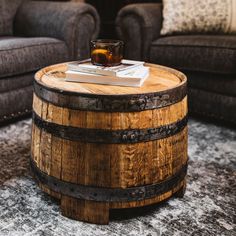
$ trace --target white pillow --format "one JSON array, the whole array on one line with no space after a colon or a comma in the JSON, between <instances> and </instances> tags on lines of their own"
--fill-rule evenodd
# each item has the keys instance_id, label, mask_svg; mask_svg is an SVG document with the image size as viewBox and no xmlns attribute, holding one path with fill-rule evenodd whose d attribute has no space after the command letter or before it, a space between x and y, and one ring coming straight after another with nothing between
<instances>
[{"instance_id":1,"label":"white pillow","mask_svg":"<svg viewBox=\"0 0 236 236\"><path fill-rule=\"evenodd\" d=\"M163 23L161 31L161 35L179 34L192 33L236 33L236 0L163 0Z\"/></svg>"}]
</instances>

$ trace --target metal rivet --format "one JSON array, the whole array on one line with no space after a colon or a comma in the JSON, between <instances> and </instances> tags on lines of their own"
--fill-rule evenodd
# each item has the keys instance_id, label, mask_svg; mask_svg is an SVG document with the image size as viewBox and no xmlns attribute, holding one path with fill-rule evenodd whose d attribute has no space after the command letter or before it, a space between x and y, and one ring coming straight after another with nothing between
<instances>
[{"instance_id":1,"label":"metal rivet","mask_svg":"<svg viewBox=\"0 0 236 236\"><path fill-rule=\"evenodd\" d=\"M135 138L135 134L131 134L130 137L131 140L134 140Z\"/></svg>"},{"instance_id":2,"label":"metal rivet","mask_svg":"<svg viewBox=\"0 0 236 236\"><path fill-rule=\"evenodd\" d=\"M129 101L129 105L133 105L137 103L135 102L137 101L131 100Z\"/></svg>"}]
</instances>

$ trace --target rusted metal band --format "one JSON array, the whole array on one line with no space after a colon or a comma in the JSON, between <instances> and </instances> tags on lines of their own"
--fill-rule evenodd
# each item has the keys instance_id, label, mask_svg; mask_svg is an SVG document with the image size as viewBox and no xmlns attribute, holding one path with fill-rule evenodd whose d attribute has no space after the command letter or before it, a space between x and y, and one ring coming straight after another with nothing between
<instances>
[{"instance_id":1,"label":"rusted metal band","mask_svg":"<svg viewBox=\"0 0 236 236\"><path fill-rule=\"evenodd\" d=\"M33 121L36 126L41 129L57 137L73 141L77 141L93 143L136 143L140 142L156 140L169 137L176 134L181 131L186 127L187 123L187 116L177 122L155 128L139 129L114 130L97 129L85 128L81 128L62 125L46 121L41 118L33 111Z\"/></svg>"},{"instance_id":2,"label":"rusted metal band","mask_svg":"<svg viewBox=\"0 0 236 236\"><path fill-rule=\"evenodd\" d=\"M64 181L48 175L40 170L37 166L35 162L31 158L31 168L34 175L37 181L45 185L50 189L56 192L72 197L79 199L98 201L105 202L121 202L138 201L155 197L171 190L176 187L180 182L184 180L187 172L187 163L181 168L179 172L175 174L163 181L158 183L142 186L126 188L113 188L95 187L76 184Z\"/></svg>"},{"instance_id":3,"label":"rusted metal band","mask_svg":"<svg viewBox=\"0 0 236 236\"><path fill-rule=\"evenodd\" d=\"M50 88L46 87L38 83L35 79L34 84L34 91L37 96L41 99L54 105L61 107L65 107L70 109L92 111L119 112L127 112L148 110L155 109L171 105L176 103L182 100L187 94L187 88L186 83L174 88L167 90L154 93L141 94L107 95L89 94L72 92L61 90L54 88Z\"/></svg>"}]
</instances>

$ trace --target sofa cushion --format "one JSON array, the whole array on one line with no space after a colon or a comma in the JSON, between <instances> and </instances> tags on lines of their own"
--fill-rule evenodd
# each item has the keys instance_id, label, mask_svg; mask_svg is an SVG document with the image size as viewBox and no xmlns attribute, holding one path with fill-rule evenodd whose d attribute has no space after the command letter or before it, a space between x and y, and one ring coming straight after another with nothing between
<instances>
[{"instance_id":1,"label":"sofa cushion","mask_svg":"<svg viewBox=\"0 0 236 236\"><path fill-rule=\"evenodd\" d=\"M164 65L186 70L219 73L229 74L232 73L236 73L236 36L220 35L190 35L186 36L173 36L160 38L152 43L150 50L150 61Z\"/></svg>"},{"instance_id":2,"label":"sofa cushion","mask_svg":"<svg viewBox=\"0 0 236 236\"><path fill-rule=\"evenodd\" d=\"M0 0L0 35L2 36L13 35L13 25L14 17L18 8L23 0Z\"/></svg>"},{"instance_id":3,"label":"sofa cushion","mask_svg":"<svg viewBox=\"0 0 236 236\"><path fill-rule=\"evenodd\" d=\"M36 38L30 38L14 37L10 38L2 37L0 40L0 78L3 77L16 75L25 73L35 71L43 67L68 60L68 51L65 43L59 40L51 38L42 38L44 37Z\"/></svg>"},{"instance_id":4,"label":"sofa cushion","mask_svg":"<svg viewBox=\"0 0 236 236\"><path fill-rule=\"evenodd\" d=\"M187 77L188 79L188 87L211 92L217 93L229 96L233 96L236 97L236 78L235 74L221 74L202 72L198 72L194 71L194 72L187 71L183 71Z\"/></svg>"},{"instance_id":5,"label":"sofa cushion","mask_svg":"<svg viewBox=\"0 0 236 236\"><path fill-rule=\"evenodd\" d=\"M9 77L0 78L0 94L6 92L29 86L33 84L34 73L30 72L30 73L23 74L21 75L17 75Z\"/></svg>"}]
</instances>

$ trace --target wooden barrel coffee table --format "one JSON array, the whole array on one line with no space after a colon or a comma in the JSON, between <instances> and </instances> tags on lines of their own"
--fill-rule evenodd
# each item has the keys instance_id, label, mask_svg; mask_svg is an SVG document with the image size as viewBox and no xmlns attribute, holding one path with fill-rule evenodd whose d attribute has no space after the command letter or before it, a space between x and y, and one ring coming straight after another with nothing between
<instances>
[{"instance_id":1,"label":"wooden barrel coffee table","mask_svg":"<svg viewBox=\"0 0 236 236\"><path fill-rule=\"evenodd\" d=\"M113 86L65 82L64 77L67 64L59 64L42 69L35 75L34 88L32 138L31 168L42 190L55 197L60 199L62 214L74 219L101 224L109 224L109 209L138 207L160 202L172 196L183 196L185 188L187 167L187 105L186 84L187 80L184 74L169 68L151 64L147 64L150 68L150 76L141 88Z\"/></svg>"}]
</instances>

